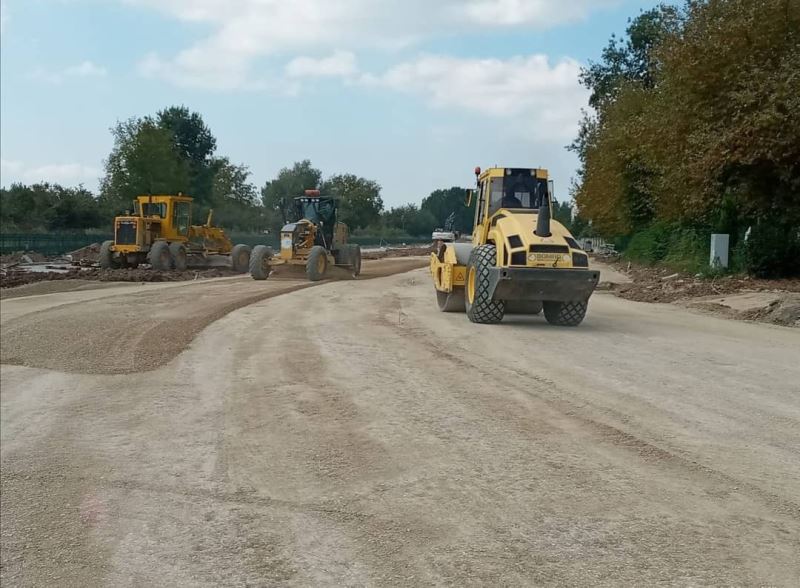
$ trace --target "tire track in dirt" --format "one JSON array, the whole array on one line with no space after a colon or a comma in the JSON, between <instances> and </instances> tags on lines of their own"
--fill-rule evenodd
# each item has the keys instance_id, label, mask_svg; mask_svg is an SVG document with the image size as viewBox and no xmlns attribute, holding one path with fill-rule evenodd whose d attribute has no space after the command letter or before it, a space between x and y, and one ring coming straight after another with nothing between
<instances>
[{"instance_id":1,"label":"tire track in dirt","mask_svg":"<svg viewBox=\"0 0 800 588\"><path fill-rule=\"evenodd\" d=\"M0 363L57 370L69 373L102 374L120 374L150 371L167 364L187 347L204 328L235 310L266 299L329 283L290 279L272 279L265 282L256 282L250 279L228 280L187 284L183 287L156 289L57 305L5 321L0 346ZM422 258L397 258L364 263L364 272L358 281L386 276L418 268L428 261ZM24 299L17 298L3 304L25 304Z\"/></svg>"},{"instance_id":2,"label":"tire track in dirt","mask_svg":"<svg viewBox=\"0 0 800 588\"><path fill-rule=\"evenodd\" d=\"M596 410L585 411L586 403L581 401L551 379L531 371L507 364L500 372L490 359L475 356L465 347L457 342L445 348L437 344L437 334L411 312L403 311L403 297L394 292L384 297L374 319L375 324L390 329L400 337L413 339L414 343L429 349L432 355L463 370L477 372L478 377L485 380L487 386L501 382L513 389L518 381L528 381L524 394L544 404L553 412L547 422L560 424L563 428L581 436L590 435L594 443L605 443L634 453L645 463L674 468L677 475L702 477L704 485L710 485L707 492L727 496L739 493L746 494L764 504L775 512L800 521L800 502L790 500L765 490L757 485L701 464L671 448L666 448L600 419ZM604 408L605 413L617 422L624 422L626 416Z\"/></svg>"}]
</instances>

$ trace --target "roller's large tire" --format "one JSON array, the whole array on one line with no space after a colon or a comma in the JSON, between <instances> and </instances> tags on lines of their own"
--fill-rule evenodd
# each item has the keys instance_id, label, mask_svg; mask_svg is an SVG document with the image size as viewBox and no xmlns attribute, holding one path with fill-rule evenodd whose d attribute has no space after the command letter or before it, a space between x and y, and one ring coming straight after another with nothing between
<instances>
[{"instance_id":1,"label":"roller's large tire","mask_svg":"<svg viewBox=\"0 0 800 588\"><path fill-rule=\"evenodd\" d=\"M169 251L172 257L172 268L179 272L186 271L188 265L188 254L186 248L182 243L177 242L170 244Z\"/></svg>"},{"instance_id":2,"label":"roller's large tire","mask_svg":"<svg viewBox=\"0 0 800 588\"><path fill-rule=\"evenodd\" d=\"M272 251L269 247L262 245L257 245L250 254L249 259L249 273L254 280L265 280L269 277L271 269L269 262L272 256Z\"/></svg>"},{"instance_id":3,"label":"roller's large tire","mask_svg":"<svg viewBox=\"0 0 800 588\"><path fill-rule=\"evenodd\" d=\"M487 244L476 247L472 250L467 267L467 276L465 304L466 313L470 321L481 324L495 324L501 322L505 313L505 302L500 300L492 300L489 291L489 268L496 265L496 249L494 245Z\"/></svg>"},{"instance_id":4,"label":"roller's large tire","mask_svg":"<svg viewBox=\"0 0 800 588\"><path fill-rule=\"evenodd\" d=\"M353 277L358 277L361 272L362 259L360 245L356 244L350 245L349 260L352 270Z\"/></svg>"},{"instance_id":5,"label":"roller's large tire","mask_svg":"<svg viewBox=\"0 0 800 588\"><path fill-rule=\"evenodd\" d=\"M147 257L152 269L162 271L169 271L172 267L172 257L168 243L165 241L156 241L151 247Z\"/></svg>"},{"instance_id":6,"label":"roller's large tire","mask_svg":"<svg viewBox=\"0 0 800 588\"><path fill-rule=\"evenodd\" d=\"M437 304L440 311L445 312L465 312L465 297L464 288L454 288L452 292L443 292L436 289L437 300Z\"/></svg>"},{"instance_id":7,"label":"roller's large tire","mask_svg":"<svg viewBox=\"0 0 800 588\"><path fill-rule=\"evenodd\" d=\"M318 281L323 280L327 272L328 262L327 253L324 247L320 246L313 246L310 252L306 264L306 272L307 276L310 281Z\"/></svg>"},{"instance_id":8,"label":"roller's large tire","mask_svg":"<svg viewBox=\"0 0 800 588\"><path fill-rule=\"evenodd\" d=\"M99 264L102 269L116 269L120 267L120 263L114 259L113 250L112 252L111 248L115 242L111 240L106 240L101 245L99 255Z\"/></svg>"},{"instance_id":9,"label":"roller's large tire","mask_svg":"<svg viewBox=\"0 0 800 588\"><path fill-rule=\"evenodd\" d=\"M586 314L588 306L588 301L556 302L552 301L548 302L543 303L544 314L547 321L552 325L572 327L577 326L582 322Z\"/></svg>"},{"instance_id":10,"label":"roller's large tire","mask_svg":"<svg viewBox=\"0 0 800 588\"><path fill-rule=\"evenodd\" d=\"M236 244L231 251L231 262L233 271L240 273L246 273L249 269L251 253L252 253L250 246L243 244Z\"/></svg>"}]
</instances>

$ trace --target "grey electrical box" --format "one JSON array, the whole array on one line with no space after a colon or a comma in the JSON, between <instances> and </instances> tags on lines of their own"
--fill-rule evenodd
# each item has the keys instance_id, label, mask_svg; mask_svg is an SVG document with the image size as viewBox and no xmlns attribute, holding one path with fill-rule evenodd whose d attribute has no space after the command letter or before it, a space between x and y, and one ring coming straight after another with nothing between
<instances>
[{"instance_id":1,"label":"grey electrical box","mask_svg":"<svg viewBox=\"0 0 800 588\"><path fill-rule=\"evenodd\" d=\"M729 234L712 234L711 238L710 261L711 268L728 268L729 264Z\"/></svg>"}]
</instances>

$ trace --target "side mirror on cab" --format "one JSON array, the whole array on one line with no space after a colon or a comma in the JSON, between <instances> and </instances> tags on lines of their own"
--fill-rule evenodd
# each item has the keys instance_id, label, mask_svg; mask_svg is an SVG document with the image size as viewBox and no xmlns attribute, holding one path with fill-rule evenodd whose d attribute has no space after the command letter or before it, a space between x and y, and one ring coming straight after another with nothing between
<instances>
[{"instance_id":1,"label":"side mirror on cab","mask_svg":"<svg viewBox=\"0 0 800 588\"><path fill-rule=\"evenodd\" d=\"M465 201L465 205L468 209L471 206L473 198L474 192L475 191L471 189L467 189L466 192Z\"/></svg>"}]
</instances>

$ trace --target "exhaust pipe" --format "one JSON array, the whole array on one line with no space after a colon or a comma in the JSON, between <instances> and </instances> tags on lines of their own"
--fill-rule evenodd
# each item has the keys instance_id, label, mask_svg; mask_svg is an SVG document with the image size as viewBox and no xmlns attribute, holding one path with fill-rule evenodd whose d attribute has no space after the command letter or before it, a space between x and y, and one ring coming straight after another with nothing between
<instances>
[{"instance_id":1,"label":"exhaust pipe","mask_svg":"<svg viewBox=\"0 0 800 588\"><path fill-rule=\"evenodd\" d=\"M549 198L545 197L542 202L539 209L535 234L540 237L551 237L551 226L550 228L551 215L549 203Z\"/></svg>"}]
</instances>

